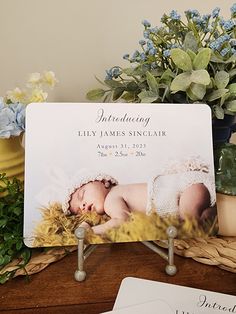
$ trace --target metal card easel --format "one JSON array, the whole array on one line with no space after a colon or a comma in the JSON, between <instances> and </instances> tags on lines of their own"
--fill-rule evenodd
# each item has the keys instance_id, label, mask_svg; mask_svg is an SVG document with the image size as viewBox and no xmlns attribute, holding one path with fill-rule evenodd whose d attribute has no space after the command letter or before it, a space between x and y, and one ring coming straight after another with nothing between
<instances>
[{"instance_id":1,"label":"metal card easel","mask_svg":"<svg viewBox=\"0 0 236 314\"><path fill-rule=\"evenodd\" d=\"M177 268L174 263L174 240L177 236L177 229L173 226L167 227L168 245L168 254L162 249L154 242L150 241L143 241L142 243L150 249L152 250L168 262L165 268L166 273L171 276L175 275L177 271ZM84 243L86 230L82 227L78 227L75 231L75 235L78 240L78 267L74 274L75 280L80 282L86 280L86 273L84 269L84 262L90 254L94 251L97 246L96 244L92 244L85 247Z\"/></svg>"}]
</instances>

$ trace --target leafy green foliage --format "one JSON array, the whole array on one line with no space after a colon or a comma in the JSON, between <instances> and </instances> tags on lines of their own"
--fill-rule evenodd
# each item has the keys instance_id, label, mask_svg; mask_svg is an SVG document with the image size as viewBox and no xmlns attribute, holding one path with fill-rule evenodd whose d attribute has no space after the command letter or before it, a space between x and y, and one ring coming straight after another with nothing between
<instances>
[{"instance_id":1,"label":"leafy green foliage","mask_svg":"<svg viewBox=\"0 0 236 314\"><path fill-rule=\"evenodd\" d=\"M236 16L232 7L231 12L231 20L226 21L219 16L220 9L216 8L210 15L202 15L196 10L186 10L184 20L174 9L169 15L165 13L161 19L161 27L152 27L148 21L143 21L144 28L144 40L140 40L141 51L136 50L133 55L126 54L123 58L131 62L131 67L123 68L116 66L107 71L107 75L104 82L99 82L105 87L88 92L87 96L90 100L114 101L162 103L190 103L199 102L208 104L212 108L213 118L223 119L225 114L236 115L235 101L236 97L236 34L233 22Z\"/></svg>"},{"instance_id":2,"label":"leafy green foliage","mask_svg":"<svg viewBox=\"0 0 236 314\"><path fill-rule=\"evenodd\" d=\"M23 208L24 200L23 185L20 181L15 178L13 180L9 180L4 174L0 174L0 270L15 258L20 258L21 262L19 266L23 268L28 263L31 254L30 249L25 246L23 240ZM7 272L0 276L0 283L4 283L6 281L14 275L14 271L12 272Z\"/></svg>"},{"instance_id":3,"label":"leafy green foliage","mask_svg":"<svg viewBox=\"0 0 236 314\"><path fill-rule=\"evenodd\" d=\"M216 186L217 192L225 194L230 195L236 196L236 145L227 143L221 145L216 148L214 155L215 160L216 180Z\"/></svg>"}]
</instances>

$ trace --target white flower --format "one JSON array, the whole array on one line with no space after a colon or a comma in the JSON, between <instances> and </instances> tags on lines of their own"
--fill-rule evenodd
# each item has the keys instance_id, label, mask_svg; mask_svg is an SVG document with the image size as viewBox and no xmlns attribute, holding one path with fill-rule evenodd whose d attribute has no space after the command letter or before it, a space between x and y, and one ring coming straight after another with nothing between
<instances>
[{"instance_id":1,"label":"white flower","mask_svg":"<svg viewBox=\"0 0 236 314\"><path fill-rule=\"evenodd\" d=\"M36 72L34 73L32 73L29 78L28 83L27 85L31 87L31 86L40 85L42 82L42 78L40 73Z\"/></svg>"},{"instance_id":2,"label":"white flower","mask_svg":"<svg viewBox=\"0 0 236 314\"><path fill-rule=\"evenodd\" d=\"M29 99L29 103L38 102L45 102L45 101L47 98L48 94L41 89L37 88L36 88L34 89L33 89Z\"/></svg>"},{"instance_id":3,"label":"white flower","mask_svg":"<svg viewBox=\"0 0 236 314\"><path fill-rule=\"evenodd\" d=\"M7 96L6 96L8 100L9 100L13 103L18 103L16 102L25 103L26 101L26 92L17 87L14 90L10 91L7 92Z\"/></svg>"},{"instance_id":4,"label":"white flower","mask_svg":"<svg viewBox=\"0 0 236 314\"><path fill-rule=\"evenodd\" d=\"M55 76L55 73L51 71L48 71L44 72L42 79L43 82L52 88L53 88L58 81Z\"/></svg>"}]
</instances>

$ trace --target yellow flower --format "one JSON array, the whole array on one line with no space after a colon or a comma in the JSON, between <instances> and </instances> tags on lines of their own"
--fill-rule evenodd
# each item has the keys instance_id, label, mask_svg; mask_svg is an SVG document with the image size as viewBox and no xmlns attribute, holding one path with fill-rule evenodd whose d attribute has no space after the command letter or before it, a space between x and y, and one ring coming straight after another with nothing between
<instances>
[{"instance_id":1,"label":"yellow flower","mask_svg":"<svg viewBox=\"0 0 236 314\"><path fill-rule=\"evenodd\" d=\"M55 76L54 72L50 71L45 71L47 72L44 72L42 79L43 82L52 88L53 88L58 81L57 80Z\"/></svg>"},{"instance_id":2,"label":"yellow flower","mask_svg":"<svg viewBox=\"0 0 236 314\"><path fill-rule=\"evenodd\" d=\"M6 98L12 102L13 103L19 102L21 103L25 103L26 101L26 92L17 87L14 90L10 91L7 92Z\"/></svg>"},{"instance_id":3,"label":"yellow flower","mask_svg":"<svg viewBox=\"0 0 236 314\"><path fill-rule=\"evenodd\" d=\"M32 92L31 97L29 99L29 103L36 102L44 102L47 98L48 94L41 89L37 88L35 89L33 89Z\"/></svg>"},{"instance_id":4,"label":"yellow flower","mask_svg":"<svg viewBox=\"0 0 236 314\"><path fill-rule=\"evenodd\" d=\"M38 85L41 84L42 80L41 74L37 72L33 73L32 73L29 78L28 83L27 85L32 86Z\"/></svg>"}]
</instances>

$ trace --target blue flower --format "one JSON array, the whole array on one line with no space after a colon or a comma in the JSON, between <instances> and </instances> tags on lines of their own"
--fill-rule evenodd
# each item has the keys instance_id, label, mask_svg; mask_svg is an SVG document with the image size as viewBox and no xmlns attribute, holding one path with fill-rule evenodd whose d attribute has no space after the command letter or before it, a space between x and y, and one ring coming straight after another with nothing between
<instances>
[{"instance_id":1,"label":"blue flower","mask_svg":"<svg viewBox=\"0 0 236 314\"><path fill-rule=\"evenodd\" d=\"M236 39L232 39L230 42L230 45L234 47L235 45L236 47Z\"/></svg>"},{"instance_id":2,"label":"blue flower","mask_svg":"<svg viewBox=\"0 0 236 314\"><path fill-rule=\"evenodd\" d=\"M132 58L134 61L140 54L138 50L137 50L133 53Z\"/></svg>"},{"instance_id":3,"label":"blue flower","mask_svg":"<svg viewBox=\"0 0 236 314\"><path fill-rule=\"evenodd\" d=\"M159 29L157 26L155 27L150 29L150 32L156 34L158 33Z\"/></svg>"},{"instance_id":4,"label":"blue flower","mask_svg":"<svg viewBox=\"0 0 236 314\"><path fill-rule=\"evenodd\" d=\"M112 70L112 74L114 78L118 78L119 75L121 75L121 71L119 67L113 67Z\"/></svg>"},{"instance_id":5,"label":"blue flower","mask_svg":"<svg viewBox=\"0 0 236 314\"><path fill-rule=\"evenodd\" d=\"M214 18L218 17L220 12L220 8L218 7L216 7L212 12L212 17Z\"/></svg>"},{"instance_id":6,"label":"blue flower","mask_svg":"<svg viewBox=\"0 0 236 314\"><path fill-rule=\"evenodd\" d=\"M149 55L154 56L157 52L156 48L151 48L149 51Z\"/></svg>"},{"instance_id":7,"label":"blue flower","mask_svg":"<svg viewBox=\"0 0 236 314\"><path fill-rule=\"evenodd\" d=\"M227 47L223 49L220 53L222 57L226 56L230 50L230 49L231 48Z\"/></svg>"},{"instance_id":8,"label":"blue flower","mask_svg":"<svg viewBox=\"0 0 236 314\"><path fill-rule=\"evenodd\" d=\"M194 9L195 10L189 10L185 11L186 16L190 18L201 16L200 15L198 11Z\"/></svg>"},{"instance_id":9,"label":"blue flower","mask_svg":"<svg viewBox=\"0 0 236 314\"><path fill-rule=\"evenodd\" d=\"M149 39L150 31L151 30L145 30L143 33L143 35L145 39Z\"/></svg>"},{"instance_id":10,"label":"blue flower","mask_svg":"<svg viewBox=\"0 0 236 314\"><path fill-rule=\"evenodd\" d=\"M17 104L11 104L10 106L14 113L15 113L16 123L19 129L20 128L21 130L25 130L25 107L24 105L20 103L15 103Z\"/></svg>"},{"instance_id":11,"label":"blue flower","mask_svg":"<svg viewBox=\"0 0 236 314\"><path fill-rule=\"evenodd\" d=\"M206 14L202 16L202 20L205 22L206 22L210 19L211 15L210 14Z\"/></svg>"},{"instance_id":12,"label":"blue flower","mask_svg":"<svg viewBox=\"0 0 236 314\"><path fill-rule=\"evenodd\" d=\"M171 53L169 49L165 50L163 52L164 57L167 57L165 58L170 57Z\"/></svg>"},{"instance_id":13,"label":"blue flower","mask_svg":"<svg viewBox=\"0 0 236 314\"><path fill-rule=\"evenodd\" d=\"M234 22L231 20L227 20L229 21L224 21L222 22L222 26L226 31L230 31L234 26Z\"/></svg>"},{"instance_id":14,"label":"blue flower","mask_svg":"<svg viewBox=\"0 0 236 314\"><path fill-rule=\"evenodd\" d=\"M107 74L105 78L105 80L112 80L113 76L112 75L112 70L110 69L108 70L106 70L106 74Z\"/></svg>"},{"instance_id":15,"label":"blue flower","mask_svg":"<svg viewBox=\"0 0 236 314\"><path fill-rule=\"evenodd\" d=\"M121 73L122 73L119 67L114 67L108 70L106 70L106 74L107 74L105 78L105 80L112 80L114 78L118 78Z\"/></svg>"},{"instance_id":16,"label":"blue flower","mask_svg":"<svg viewBox=\"0 0 236 314\"><path fill-rule=\"evenodd\" d=\"M149 27L151 27L151 25L149 21L145 20L143 20L142 23L144 26L148 28Z\"/></svg>"},{"instance_id":17,"label":"blue flower","mask_svg":"<svg viewBox=\"0 0 236 314\"><path fill-rule=\"evenodd\" d=\"M147 57L146 59L146 54L145 53L141 53L140 55L140 59L143 61L146 61Z\"/></svg>"},{"instance_id":18,"label":"blue flower","mask_svg":"<svg viewBox=\"0 0 236 314\"><path fill-rule=\"evenodd\" d=\"M199 25L201 25L203 22L204 21L200 18L202 17L196 16L194 17L193 18L193 22L194 22Z\"/></svg>"},{"instance_id":19,"label":"blue flower","mask_svg":"<svg viewBox=\"0 0 236 314\"><path fill-rule=\"evenodd\" d=\"M143 40L139 40L139 44L142 46L144 46L146 43L146 41L142 39Z\"/></svg>"},{"instance_id":20,"label":"blue flower","mask_svg":"<svg viewBox=\"0 0 236 314\"><path fill-rule=\"evenodd\" d=\"M234 3L232 7L230 9L232 14L235 14L236 12L236 3Z\"/></svg>"},{"instance_id":21,"label":"blue flower","mask_svg":"<svg viewBox=\"0 0 236 314\"><path fill-rule=\"evenodd\" d=\"M234 48L232 48L231 51L234 56L236 53L236 49Z\"/></svg>"},{"instance_id":22,"label":"blue flower","mask_svg":"<svg viewBox=\"0 0 236 314\"><path fill-rule=\"evenodd\" d=\"M123 59L128 60L129 58L129 54L125 54L124 56L123 54Z\"/></svg>"},{"instance_id":23,"label":"blue flower","mask_svg":"<svg viewBox=\"0 0 236 314\"><path fill-rule=\"evenodd\" d=\"M149 40L147 42L147 47L150 49L154 48L154 44L153 41Z\"/></svg>"},{"instance_id":24,"label":"blue flower","mask_svg":"<svg viewBox=\"0 0 236 314\"><path fill-rule=\"evenodd\" d=\"M171 19L174 20L180 20L181 18L180 14L177 14L179 13L175 10L172 10L170 14Z\"/></svg>"},{"instance_id":25,"label":"blue flower","mask_svg":"<svg viewBox=\"0 0 236 314\"><path fill-rule=\"evenodd\" d=\"M19 103L7 105L4 105L1 101L0 106L0 138L8 138L12 136L18 136L24 131L25 127L25 107L24 105Z\"/></svg>"}]
</instances>

